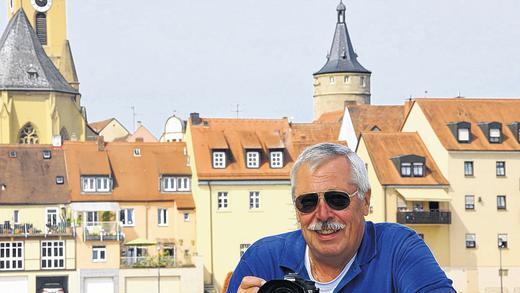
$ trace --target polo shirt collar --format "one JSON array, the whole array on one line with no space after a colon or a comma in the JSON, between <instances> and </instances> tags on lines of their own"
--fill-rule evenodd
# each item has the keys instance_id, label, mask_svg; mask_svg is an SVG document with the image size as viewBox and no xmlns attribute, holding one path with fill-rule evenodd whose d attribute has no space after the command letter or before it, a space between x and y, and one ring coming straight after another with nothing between
<instances>
[{"instance_id":1,"label":"polo shirt collar","mask_svg":"<svg viewBox=\"0 0 520 293\"><path fill-rule=\"evenodd\" d=\"M290 272L294 272L305 278L309 277L305 268L305 249L306 243L303 237L301 230L299 230L295 233L291 233L285 240L284 246L281 255L280 266L285 273ZM377 255L376 234L375 228L373 223L368 220L365 224L365 229L362 241L353 265L363 265L369 262Z\"/></svg>"}]
</instances>

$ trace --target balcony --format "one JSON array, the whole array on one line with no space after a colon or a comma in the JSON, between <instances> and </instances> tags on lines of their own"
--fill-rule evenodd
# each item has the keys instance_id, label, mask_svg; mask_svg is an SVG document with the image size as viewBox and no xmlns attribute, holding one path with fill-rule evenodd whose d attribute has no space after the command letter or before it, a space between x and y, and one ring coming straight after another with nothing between
<instances>
[{"instance_id":1,"label":"balcony","mask_svg":"<svg viewBox=\"0 0 520 293\"><path fill-rule=\"evenodd\" d=\"M194 265L191 262L191 257L183 263L176 260L175 257L169 256L139 256L135 257L129 256L131 257L121 257L120 266L122 268L171 268L190 267Z\"/></svg>"},{"instance_id":2,"label":"balcony","mask_svg":"<svg viewBox=\"0 0 520 293\"><path fill-rule=\"evenodd\" d=\"M119 222L86 222L83 231L83 235L84 241L118 241L123 240L124 236Z\"/></svg>"},{"instance_id":3,"label":"balcony","mask_svg":"<svg viewBox=\"0 0 520 293\"><path fill-rule=\"evenodd\" d=\"M76 235L74 226L68 223L60 223L53 225L48 224L42 229L34 227L34 225L30 223L16 224L12 224L8 221L6 221L2 224L0 224L0 237L37 237L60 236L70 236L75 237Z\"/></svg>"},{"instance_id":4,"label":"balcony","mask_svg":"<svg viewBox=\"0 0 520 293\"><path fill-rule=\"evenodd\" d=\"M406 211L404 212L397 212L397 222L401 224L451 224L451 212L447 211Z\"/></svg>"}]
</instances>

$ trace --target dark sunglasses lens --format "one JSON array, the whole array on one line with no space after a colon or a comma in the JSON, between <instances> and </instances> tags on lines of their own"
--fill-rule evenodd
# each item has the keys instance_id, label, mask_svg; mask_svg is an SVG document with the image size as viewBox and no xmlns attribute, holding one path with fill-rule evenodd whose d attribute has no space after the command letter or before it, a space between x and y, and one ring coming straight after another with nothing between
<instances>
[{"instance_id":1,"label":"dark sunglasses lens","mask_svg":"<svg viewBox=\"0 0 520 293\"><path fill-rule=\"evenodd\" d=\"M348 207L350 203L350 199L349 195L343 192L335 191L327 191L329 192L325 192L324 196L327 203L332 209L337 210L342 210Z\"/></svg>"},{"instance_id":2,"label":"dark sunglasses lens","mask_svg":"<svg viewBox=\"0 0 520 293\"><path fill-rule=\"evenodd\" d=\"M319 197L318 194L306 194L299 196L296 200L296 206L299 211L303 213L309 213L313 211L316 207L318 202Z\"/></svg>"}]
</instances>

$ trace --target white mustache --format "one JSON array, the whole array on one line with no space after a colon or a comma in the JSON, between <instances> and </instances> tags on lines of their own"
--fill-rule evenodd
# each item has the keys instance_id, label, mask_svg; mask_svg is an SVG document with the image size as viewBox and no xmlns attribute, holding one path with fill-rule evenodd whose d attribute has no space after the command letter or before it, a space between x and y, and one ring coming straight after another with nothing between
<instances>
[{"instance_id":1,"label":"white mustache","mask_svg":"<svg viewBox=\"0 0 520 293\"><path fill-rule=\"evenodd\" d=\"M345 229L346 225L335 221L336 220L328 220L324 221L314 220L313 222L308 225L307 229L310 230L314 231L329 230L333 230L335 230L333 231Z\"/></svg>"}]
</instances>

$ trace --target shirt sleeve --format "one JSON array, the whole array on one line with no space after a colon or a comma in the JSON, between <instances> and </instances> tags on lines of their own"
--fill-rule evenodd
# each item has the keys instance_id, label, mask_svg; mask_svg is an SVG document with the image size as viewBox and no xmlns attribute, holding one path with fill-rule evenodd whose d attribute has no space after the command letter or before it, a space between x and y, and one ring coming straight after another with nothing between
<instances>
[{"instance_id":1,"label":"shirt sleeve","mask_svg":"<svg viewBox=\"0 0 520 293\"><path fill-rule=\"evenodd\" d=\"M239 287L242 280L245 276L252 276L256 275L254 273L248 264L243 258L239 263L236 268L233 272L227 291L227 293L235 293L237 292Z\"/></svg>"},{"instance_id":2,"label":"shirt sleeve","mask_svg":"<svg viewBox=\"0 0 520 293\"><path fill-rule=\"evenodd\" d=\"M418 292L423 293L453 293L457 292L452 288L452 282L441 269L430 250L421 238L415 232L410 232L400 244L397 248L396 256L394 259L394 283L396 287L396 292L407 293L414 293Z\"/></svg>"}]
</instances>

